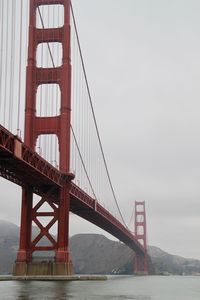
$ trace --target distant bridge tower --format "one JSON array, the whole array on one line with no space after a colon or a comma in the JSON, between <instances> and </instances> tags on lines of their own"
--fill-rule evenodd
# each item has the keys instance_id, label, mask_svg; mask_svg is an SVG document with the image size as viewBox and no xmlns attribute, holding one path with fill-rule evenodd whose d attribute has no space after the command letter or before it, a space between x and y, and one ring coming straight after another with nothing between
<instances>
[{"instance_id":1,"label":"distant bridge tower","mask_svg":"<svg viewBox=\"0 0 200 300\"><path fill-rule=\"evenodd\" d=\"M36 142L37 138L41 135L55 134L58 138L59 150L59 168L63 175L63 185L56 192L54 187L46 185L46 193L35 207L33 204L34 180L29 177L29 184L23 188L22 199L20 239L20 243L14 270L14 275L70 275L72 271L68 248L69 232L69 211L71 182L73 175L69 173L70 163L70 143L71 89L71 73L70 50L70 0L30 0L29 46L28 47L28 62L26 76L26 96L25 119L25 144L35 151ZM40 117L36 115L36 96L38 87L47 84L58 84L60 89L61 96L60 113L58 116L50 116ZM36 13L39 8L48 5L62 5L64 13L64 26L57 28L37 28L36 23ZM46 68L38 67L36 56L38 46L43 43L60 43L62 46L62 65L58 67ZM50 265L46 261L46 265L41 263L37 264L32 261L32 255L34 251L55 251L55 261ZM38 237L32 238L32 223L38 226L39 232ZM58 229L56 240L49 231L56 222ZM44 211L38 210L47 202L52 211ZM52 220L45 226L40 221L41 216ZM39 243L42 238L47 239L50 245L45 246ZM52 201L52 194L56 200ZM24 175L28 177L29 173Z\"/></svg>"},{"instance_id":2,"label":"distant bridge tower","mask_svg":"<svg viewBox=\"0 0 200 300\"><path fill-rule=\"evenodd\" d=\"M135 201L135 234L136 238L143 246L145 250L145 251L144 255L138 254L135 255L135 261L134 272L137 274L147 274L148 272L147 259L147 241L146 218L145 205L145 201Z\"/></svg>"}]
</instances>

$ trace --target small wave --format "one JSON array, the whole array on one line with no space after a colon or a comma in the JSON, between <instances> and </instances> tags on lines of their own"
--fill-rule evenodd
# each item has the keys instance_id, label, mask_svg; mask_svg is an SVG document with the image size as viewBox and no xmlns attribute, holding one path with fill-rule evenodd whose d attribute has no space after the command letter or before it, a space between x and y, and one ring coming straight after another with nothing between
<instances>
[{"instance_id":1,"label":"small wave","mask_svg":"<svg viewBox=\"0 0 200 300\"><path fill-rule=\"evenodd\" d=\"M150 300L153 299L149 296L143 295L119 295L115 296L117 295L113 296L109 295L104 295L103 298L100 299L105 300Z\"/></svg>"}]
</instances>

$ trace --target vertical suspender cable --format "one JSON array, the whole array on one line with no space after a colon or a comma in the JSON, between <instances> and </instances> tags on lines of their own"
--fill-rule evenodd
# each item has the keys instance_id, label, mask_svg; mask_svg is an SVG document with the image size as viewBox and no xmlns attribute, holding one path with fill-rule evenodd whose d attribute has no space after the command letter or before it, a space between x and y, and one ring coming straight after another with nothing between
<instances>
[{"instance_id":1,"label":"vertical suspender cable","mask_svg":"<svg viewBox=\"0 0 200 300\"><path fill-rule=\"evenodd\" d=\"M8 13L9 9L9 3L11 2L7 1L7 5L6 8L7 8L6 12L5 16L6 14L6 28L5 32L6 36L6 42L5 40L6 45L5 52L5 80L4 97L4 111L3 122L5 125L6 119L6 111L7 105L6 107L7 99L7 90L8 74L8 67L7 69L8 63L8 33L9 17Z\"/></svg>"},{"instance_id":2,"label":"vertical suspender cable","mask_svg":"<svg viewBox=\"0 0 200 300\"><path fill-rule=\"evenodd\" d=\"M1 8L0 6L1 12L0 10L1 14L1 21L0 42L1 43L0 46L1 46L0 49L0 113L1 115L1 110L3 99L2 94L1 96L2 90L2 79L3 67L2 62L3 64L3 36L4 20L4 1L1 1Z\"/></svg>"},{"instance_id":3,"label":"vertical suspender cable","mask_svg":"<svg viewBox=\"0 0 200 300\"><path fill-rule=\"evenodd\" d=\"M97 135L99 143L100 148L101 150L102 156L104 163L107 175L107 176L114 199L118 210L122 221L125 227L127 227L119 206L111 179L104 153L102 144L98 128L95 114L91 96L88 82L86 74L85 66L79 40L78 33L73 10L72 3L71 5L71 9L73 18L74 26L76 34L78 46L80 54L83 71L87 88L89 98L92 112L93 117Z\"/></svg>"},{"instance_id":4,"label":"vertical suspender cable","mask_svg":"<svg viewBox=\"0 0 200 300\"><path fill-rule=\"evenodd\" d=\"M12 16L11 41L11 55L10 72L10 97L9 103L10 101L9 118L9 122L10 122L9 126L12 132L13 127L12 129L13 114L13 100L14 80L14 72L15 54L15 23L16 17L15 19L16 6L16 2L14 1L12 5Z\"/></svg>"},{"instance_id":5,"label":"vertical suspender cable","mask_svg":"<svg viewBox=\"0 0 200 300\"><path fill-rule=\"evenodd\" d=\"M20 13L20 42L19 59L19 73L18 96L17 116L17 135L20 136L20 115L21 97L21 79L22 61L22 22L23 4L23 0L21 0Z\"/></svg>"}]
</instances>

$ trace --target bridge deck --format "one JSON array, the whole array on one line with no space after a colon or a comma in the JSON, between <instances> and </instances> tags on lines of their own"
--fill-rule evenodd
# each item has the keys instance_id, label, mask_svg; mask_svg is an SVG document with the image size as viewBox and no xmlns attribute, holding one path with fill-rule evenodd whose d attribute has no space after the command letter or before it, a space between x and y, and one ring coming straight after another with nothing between
<instances>
[{"instance_id":1,"label":"bridge deck","mask_svg":"<svg viewBox=\"0 0 200 300\"><path fill-rule=\"evenodd\" d=\"M0 176L23 187L31 183L34 192L42 196L44 194L52 187L54 187L54 191L52 197L56 203L58 197L59 189L62 185L65 179L64 175L27 146L20 140L2 126L0 124ZM123 225L111 214L94 199L73 183L72 184L70 206L70 210L75 214L98 226L108 232L127 245L132 249L138 253L144 254L145 252L144 248L136 239L128 229Z\"/></svg>"}]
</instances>

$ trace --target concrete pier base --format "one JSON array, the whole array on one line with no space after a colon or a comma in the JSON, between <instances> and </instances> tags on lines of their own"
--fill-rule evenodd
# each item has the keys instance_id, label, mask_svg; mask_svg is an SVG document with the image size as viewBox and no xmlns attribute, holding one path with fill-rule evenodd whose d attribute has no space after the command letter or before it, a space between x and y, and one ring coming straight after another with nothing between
<instances>
[{"instance_id":1,"label":"concrete pier base","mask_svg":"<svg viewBox=\"0 0 200 300\"><path fill-rule=\"evenodd\" d=\"M66 263L60 262L45 261L43 262L28 262L30 263L24 262L17 262L14 264L13 271L13 276L64 276L69 276L73 275L73 267L71 262L64 262Z\"/></svg>"},{"instance_id":2,"label":"concrete pier base","mask_svg":"<svg viewBox=\"0 0 200 300\"><path fill-rule=\"evenodd\" d=\"M106 280L108 279L107 276L103 275L85 275L61 276L11 276L6 276L8 275L2 276L0 274L0 282L3 281L97 281Z\"/></svg>"},{"instance_id":3,"label":"concrete pier base","mask_svg":"<svg viewBox=\"0 0 200 300\"><path fill-rule=\"evenodd\" d=\"M133 273L135 274L133 275L139 276L143 276L148 275L148 272L144 271L138 271Z\"/></svg>"}]
</instances>

